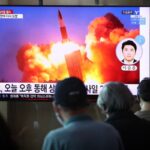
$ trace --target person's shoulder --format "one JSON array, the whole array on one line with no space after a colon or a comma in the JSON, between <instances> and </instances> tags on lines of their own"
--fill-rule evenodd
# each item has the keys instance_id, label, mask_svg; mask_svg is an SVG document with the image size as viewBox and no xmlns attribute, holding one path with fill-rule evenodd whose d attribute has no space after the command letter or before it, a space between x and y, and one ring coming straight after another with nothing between
<instances>
[{"instance_id":1,"label":"person's shoulder","mask_svg":"<svg viewBox=\"0 0 150 150\"><path fill-rule=\"evenodd\" d=\"M102 132L104 132L108 134L118 134L117 130L116 130L112 124L105 122L100 122L99 124L99 128L103 129L102 130Z\"/></svg>"},{"instance_id":2,"label":"person's shoulder","mask_svg":"<svg viewBox=\"0 0 150 150\"><path fill-rule=\"evenodd\" d=\"M150 121L150 111L139 111L135 112L135 115L146 120Z\"/></svg>"},{"instance_id":3,"label":"person's shoulder","mask_svg":"<svg viewBox=\"0 0 150 150\"><path fill-rule=\"evenodd\" d=\"M136 111L134 114L139 117L142 115L143 115L143 111Z\"/></svg>"},{"instance_id":4,"label":"person's shoulder","mask_svg":"<svg viewBox=\"0 0 150 150\"><path fill-rule=\"evenodd\" d=\"M144 115L140 113L140 115L138 113L140 112L136 112L136 114L135 114L137 122L136 121L137 125L138 125L146 129L148 128L150 132L150 121L146 120L145 118L139 117L139 116ZM137 114L138 114L138 115L137 116Z\"/></svg>"},{"instance_id":5,"label":"person's shoulder","mask_svg":"<svg viewBox=\"0 0 150 150\"><path fill-rule=\"evenodd\" d=\"M55 129L48 132L45 138L49 139L50 138L56 138L62 135L64 131L64 128L62 126L61 128Z\"/></svg>"},{"instance_id":6,"label":"person's shoulder","mask_svg":"<svg viewBox=\"0 0 150 150\"><path fill-rule=\"evenodd\" d=\"M42 146L42 150L45 150L54 149L55 146L55 149L59 149L59 145L57 145L57 142L61 140L61 136L62 134L61 133L63 129L64 128L59 128L48 132L44 139L43 145Z\"/></svg>"}]
</instances>

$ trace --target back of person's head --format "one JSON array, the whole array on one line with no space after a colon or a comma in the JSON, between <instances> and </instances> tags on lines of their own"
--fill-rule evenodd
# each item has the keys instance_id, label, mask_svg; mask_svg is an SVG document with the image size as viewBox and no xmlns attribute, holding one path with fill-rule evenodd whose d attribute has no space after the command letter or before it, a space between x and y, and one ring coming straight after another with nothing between
<instances>
[{"instance_id":1,"label":"back of person's head","mask_svg":"<svg viewBox=\"0 0 150 150\"><path fill-rule=\"evenodd\" d=\"M134 97L130 91L127 86L122 83L116 82L109 82L105 84L100 93L98 97L97 102L98 106L108 113L122 112L126 111L130 111L132 106L133 106L134 101Z\"/></svg>"},{"instance_id":2,"label":"back of person's head","mask_svg":"<svg viewBox=\"0 0 150 150\"><path fill-rule=\"evenodd\" d=\"M54 99L56 105L58 104L65 108L71 109L75 109L82 108L88 105L87 96L87 92L86 88L84 84L81 80L76 77L68 77L70 78L66 78L63 80L58 82L56 86L55 92Z\"/></svg>"},{"instance_id":3,"label":"back of person's head","mask_svg":"<svg viewBox=\"0 0 150 150\"><path fill-rule=\"evenodd\" d=\"M143 101L150 102L150 78L148 77L147 77L142 80L141 81L138 86L137 89L137 95L139 95L142 99Z\"/></svg>"}]
</instances>

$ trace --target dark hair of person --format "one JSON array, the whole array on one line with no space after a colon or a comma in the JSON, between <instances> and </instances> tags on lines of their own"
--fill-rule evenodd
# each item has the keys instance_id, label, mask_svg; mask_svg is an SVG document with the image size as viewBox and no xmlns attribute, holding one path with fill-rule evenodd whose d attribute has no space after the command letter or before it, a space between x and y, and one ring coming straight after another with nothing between
<instances>
[{"instance_id":1,"label":"dark hair of person","mask_svg":"<svg viewBox=\"0 0 150 150\"><path fill-rule=\"evenodd\" d=\"M142 80L141 81L138 86L137 89L137 95L142 98L143 101L149 101L150 103L150 78L148 77L147 77Z\"/></svg>"},{"instance_id":2,"label":"dark hair of person","mask_svg":"<svg viewBox=\"0 0 150 150\"><path fill-rule=\"evenodd\" d=\"M97 103L100 108L102 108L109 113L122 112L126 111L130 111L132 106L133 106L134 101L134 97L131 92L128 88L127 86L122 83L116 82L109 82L105 84L100 93L97 100Z\"/></svg>"},{"instance_id":3,"label":"dark hair of person","mask_svg":"<svg viewBox=\"0 0 150 150\"><path fill-rule=\"evenodd\" d=\"M131 40L128 40L122 43L122 52L124 48L126 45L132 45L134 48L136 52L137 48L137 47L135 43Z\"/></svg>"}]
</instances>

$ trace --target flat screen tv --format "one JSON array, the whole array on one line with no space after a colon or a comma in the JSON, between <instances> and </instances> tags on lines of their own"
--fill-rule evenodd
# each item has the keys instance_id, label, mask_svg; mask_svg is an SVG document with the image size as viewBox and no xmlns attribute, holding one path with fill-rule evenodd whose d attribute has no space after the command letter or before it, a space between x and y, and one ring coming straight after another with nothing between
<instances>
[{"instance_id":1,"label":"flat screen tv","mask_svg":"<svg viewBox=\"0 0 150 150\"><path fill-rule=\"evenodd\" d=\"M117 81L125 83L130 89L133 94L136 95L136 88L141 79L150 76L150 63L149 59L150 51L150 7L144 7L108 6L104 7L100 6L0 6L0 94L0 100L48 100L54 93L56 84L58 81L70 76L74 76L82 79L87 87L88 95L93 96L98 95L104 83L111 81Z\"/></svg>"}]
</instances>

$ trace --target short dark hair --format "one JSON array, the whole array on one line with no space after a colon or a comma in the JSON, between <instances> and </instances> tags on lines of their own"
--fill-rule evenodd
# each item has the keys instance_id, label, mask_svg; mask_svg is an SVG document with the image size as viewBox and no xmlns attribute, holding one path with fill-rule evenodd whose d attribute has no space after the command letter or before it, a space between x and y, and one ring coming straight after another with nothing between
<instances>
[{"instance_id":1,"label":"short dark hair","mask_svg":"<svg viewBox=\"0 0 150 150\"><path fill-rule=\"evenodd\" d=\"M84 107L88 105L87 96L87 91L85 86L83 82L83 81L76 77L71 77L67 78L63 79L65 80L60 81L57 83L55 91L54 98L55 103L61 105L62 107L70 109L74 109Z\"/></svg>"},{"instance_id":2,"label":"short dark hair","mask_svg":"<svg viewBox=\"0 0 150 150\"><path fill-rule=\"evenodd\" d=\"M137 95L138 95L145 101L150 101L150 77L147 77L142 80L141 81L138 86L137 89Z\"/></svg>"},{"instance_id":3,"label":"short dark hair","mask_svg":"<svg viewBox=\"0 0 150 150\"><path fill-rule=\"evenodd\" d=\"M128 40L122 43L122 52L124 48L126 45L132 45L134 48L136 52L137 47L135 43L131 40Z\"/></svg>"},{"instance_id":4,"label":"short dark hair","mask_svg":"<svg viewBox=\"0 0 150 150\"><path fill-rule=\"evenodd\" d=\"M128 88L127 86L122 83L118 82L109 82L105 84L100 93L97 100L97 103L99 107L104 109L105 111L107 108L107 112L110 113L126 111L130 111L133 105L134 101L134 97L131 92Z\"/></svg>"}]
</instances>

